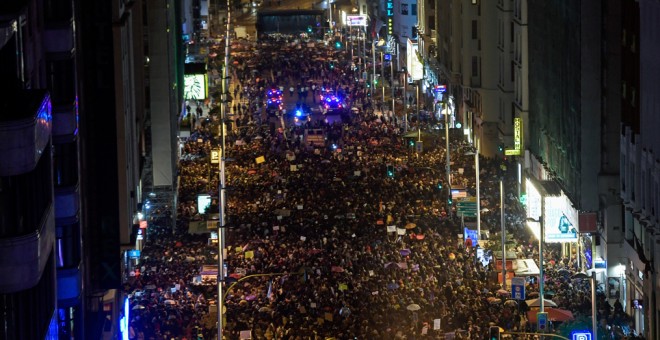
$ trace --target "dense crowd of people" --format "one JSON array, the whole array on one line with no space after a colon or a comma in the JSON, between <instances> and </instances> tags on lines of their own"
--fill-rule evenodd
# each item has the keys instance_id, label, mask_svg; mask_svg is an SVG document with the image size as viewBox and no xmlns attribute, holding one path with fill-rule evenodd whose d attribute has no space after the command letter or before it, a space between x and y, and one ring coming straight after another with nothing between
<instances>
[{"instance_id":1,"label":"dense crowd of people","mask_svg":"<svg viewBox=\"0 0 660 340\"><path fill-rule=\"evenodd\" d=\"M227 137L227 216L227 283L238 282L227 292L224 334L227 339L238 339L249 333L253 339L407 339L418 338L443 339L447 334L462 339L483 339L494 324L511 331L533 331L536 325L529 321L526 302L509 299L506 292L501 291L494 262L484 265L473 249L467 248L455 206L447 204L444 137L428 129L423 152L417 153L403 136L405 129L401 120L375 113L366 88L343 61L347 56L316 40L314 49L293 37L283 42L263 41L258 44L244 43L236 48L231 111L238 119ZM197 127L183 147L179 170L180 183L176 226L157 220L150 223L139 271L126 285L135 312L130 331L134 339L215 339L217 287L199 279L203 266L217 264L217 247L207 234L189 234L189 225L218 212L218 165L210 166L208 158L213 145L218 145L217 127L210 124ZM263 90L270 87L296 88L293 100L314 104L313 99L297 95L312 87L342 91L348 104L360 103L361 109L349 122L330 124L321 119L282 128L263 111ZM546 287L553 289L553 301L577 317L590 315L591 305L588 282L571 279L571 274L579 270L575 255L563 257L557 248L548 246L545 255L548 262ZM501 159L482 159L480 173L481 195L483 204L482 227L493 235L499 230L499 179L503 178L507 188L515 187L514 167ZM515 249L521 258L538 258L537 242L523 227L523 210L514 195L506 195L506 228L514 237ZM473 156L465 156L464 143L453 137L450 147L455 179L474 189ZM604 298L598 300L600 319L624 318L619 308L613 312ZM326 145L312 145L306 141L306 129L322 129ZM200 214L195 199L202 192L214 198L206 214ZM528 279L527 294L538 292L538 283ZM337 66L328 69L327 58L337 58ZM434 122L413 122L425 129ZM251 274L272 274L238 281ZM488 252L489 246L473 241ZM395 171L387 175L388 165Z\"/></svg>"}]
</instances>

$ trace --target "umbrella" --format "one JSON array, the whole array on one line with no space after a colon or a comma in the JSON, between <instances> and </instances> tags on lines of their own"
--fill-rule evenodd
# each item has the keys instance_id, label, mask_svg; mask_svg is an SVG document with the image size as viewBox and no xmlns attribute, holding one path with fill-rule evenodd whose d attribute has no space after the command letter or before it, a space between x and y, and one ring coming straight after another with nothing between
<instances>
[{"instance_id":1,"label":"umbrella","mask_svg":"<svg viewBox=\"0 0 660 340\"><path fill-rule=\"evenodd\" d=\"M331 268L331 272L341 273L345 271L343 267L337 266L332 266Z\"/></svg>"},{"instance_id":2,"label":"umbrella","mask_svg":"<svg viewBox=\"0 0 660 340\"><path fill-rule=\"evenodd\" d=\"M564 268L563 268L556 271L560 274L565 275L570 275L570 271L568 269Z\"/></svg>"},{"instance_id":3,"label":"umbrella","mask_svg":"<svg viewBox=\"0 0 660 340\"><path fill-rule=\"evenodd\" d=\"M413 229L417 226L416 225L415 223L408 223L407 225L406 223L405 229Z\"/></svg>"},{"instance_id":4,"label":"umbrella","mask_svg":"<svg viewBox=\"0 0 660 340\"><path fill-rule=\"evenodd\" d=\"M252 301L256 299L256 295L249 295L245 297L245 300L250 301Z\"/></svg>"},{"instance_id":5,"label":"umbrella","mask_svg":"<svg viewBox=\"0 0 660 340\"><path fill-rule=\"evenodd\" d=\"M510 292L504 289L501 289L497 290L496 294L499 296L506 296L510 295Z\"/></svg>"},{"instance_id":6,"label":"umbrella","mask_svg":"<svg viewBox=\"0 0 660 340\"><path fill-rule=\"evenodd\" d=\"M526 295L529 297L538 297L539 295L539 293L537 292L531 292Z\"/></svg>"},{"instance_id":7,"label":"umbrella","mask_svg":"<svg viewBox=\"0 0 660 340\"><path fill-rule=\"evenodd\" d=\"M403 249L399 251L402 256L406 256L410 255L411 252L410 249Z\"/></svg>"},{"instance_id":8,"label":"umbrella","mask_svg":"<svg viewBox=\"0 0 660 340\"><path fill-rule=\"evenodd\" d=\"M176 301L169 299L171 300L166 300L165 299L164 304L169 305L176 305Z\"/></svg>"},{"instance_id":9,"label":"umbrella","mask_svg":"<svg viewBox=\"0 0 660 340\"><path fill-rule=\"evenodd\" d=\"M391 290L394 290L399 288L399 285L397 283L393 282L387 284L387 288Z\"/></svg>"},{"instance_id":10,"label":"umbrella","mask_svg":"<svg viewBox=\"0 0 660 340\"><path fill-rule=\"evenodd\" d=\"M540 307L540 298L534 298L536 299L532 299L526 300L526 302L529 307ZM546 307L557 307L557 305L554 301L547 299L545 299L543 300L545 308Z\"/></svg>"},{"instance_id":11,"label":"umbrella","mask_svg":"<svg viewBox=\"0 0 660 340\"><path fill-rule=\"evenodd\" d=\"M141 305L136 305L134 306L133 306L132 310L141 310L146 308L145 306Z\"/></svg>"},{"instance_id":12,"label":"umbrella","mask_svg":"<svg viewBox=\"0 0 660 340\"><path fill-rule=\"evenodd\" d=\"M259 310L257 311L262 312L270 312L273 310L269 307L264 306L264 307L259 308Z\"/></svg>"},{"instance_id":13,"label":"umbrella","mask_svg":"<svg viewBox=\"0 0 660 340\"><path fill-rule=\"evenodd\" d=\"M506 301L505 301L504 305L507 306L514 307L518 305L518 302L516 300L512 300L510 299Z\"/></svg>"},{"instance_id":14,"label":"umbrella","mask_svg":"<svg viewBox=\"0 0 660 340\"><path fill-rule=\"evenodd\" d=\"M492 297L488 297L487 300L490 304L497 304L502 302L502 300L498 298Z\"/></svg>"},{"instance_id":15,"label":"umbrella","mask_svg":"<svg viewBox=\"0 0 660 340\"><path fill-rule=\"evenodd\" d=\"M548 315L548 320L558 322L562 322L571 320L575 319L571 311L562 309L553 308L549 308L544 310ZM529 322L533 323L537 323L537 314L540 310L532 310L527 313Z\"/></svg>"},{"instance_id":16,"label":"umbrella","mask_svg":"<svg viewBox=\"0 0 660 340\"><path fill-rule=\"evenodd\" d=\"M408 305L406 308L407 310L412 311L417 311L421 309L421 307L417 304L413 304L415 303Z\"/></svg>"}]
</instances>

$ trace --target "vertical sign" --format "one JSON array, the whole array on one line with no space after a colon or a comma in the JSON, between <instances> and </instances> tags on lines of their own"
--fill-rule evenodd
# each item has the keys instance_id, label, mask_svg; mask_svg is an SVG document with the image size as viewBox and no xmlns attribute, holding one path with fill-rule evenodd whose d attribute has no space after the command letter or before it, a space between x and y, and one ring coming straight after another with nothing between
<instances>
[{"instance_id":1,"label":"vertical sign","mask_svg":"<svg viewBox=\"0 0 660 340\"><path fill-rule=\"evenodd\" d=\"M387 16L387 23L388 35L392 36L393 32L393 27L394 7L393 0L387 0L386 4Z\"/></svg>"},{"instance_id":2,"label":"vertical sign","mask_svg":"<svg viewBox=\"0 0 660 340\"><path fill-rule=\"evenodd\" d=\"M514 118L514 149L518 150L522 150L522 118Z\"/></svg>"},{"instance_id":3,"label":"vertical sign","mask_svg":"<svg viewBox=\"0 0 660 340\"><path fill-rule=\"evenodd\" d=\"M512 297L513 299L518 300L525 300L526 296L525 291L525 279L522 277L515 277L511 279Z\"/></svg>"},{"instance_id":4,"label":"vertical sign","mask_svg":"<svg viewBox=\"0 0 660 340\"><path fill-rule=\"evenodd\" d=\"M514 118L513 135L514 133L513 139L514 145L514 149L505 149L505 155L521 155L522 151L522 145L523 141L522 138L523 134L522 129L522 118Z\"/></svg>"}]
</instances>

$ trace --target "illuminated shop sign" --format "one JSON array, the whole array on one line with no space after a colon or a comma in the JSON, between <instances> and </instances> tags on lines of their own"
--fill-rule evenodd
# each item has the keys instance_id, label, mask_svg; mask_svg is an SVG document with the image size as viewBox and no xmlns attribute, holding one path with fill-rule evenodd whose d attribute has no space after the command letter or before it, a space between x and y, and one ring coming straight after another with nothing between
<instances>
[{"instance_id":1,"label":"illuminated shop sign","mask_svg":"<svg viewBox=\"0 0 660 340\"><path fill-rule=\"evenodd\" d=\"M526 217L531 218L537 220L541 217L541 196L539 192L534 185L530 179L526 179L525 187L526 189Z\"/></svg>"},{"instance_id":2,"label":"illuminated shop sign","mask_svg":"<svg viewBox=\"0 0 660 340\"><path fill-rule=\"evenodd\" d=\"M394 10L393 0L387 0L386 4L387 16L387 23L388 35L392 35L393 33L393 22Z\"/></svg>"},{"instance_id":3,"label":"illuminated shop sign","mask_svg":"<svg viewBox=\"0 0 660 340\"><path fill-rule=\"evenodd\" d=\"M523 135L522 128L522 118L514 118L514 149L505 149L505 155L521 155L522 151Z\"/></svg>"},{"instance_id":4,"label":"illuminated shop sign","mask_svg":"<svg viewBox=\"0 0 660 340\"><path fill-rule=\"evenodd\" d=\"M367 17L363 15L347 15L346 17L348 26L367 26Z\"/></svg>"},{"instance_id":5,"label":"illuminated shop sign","mask_svg":"<svg viewBox=\"0 0 660 340\"><path fill-rule=\"evenodd\" d=\"M544 241L547 243L572 242L576 242L578 233L577 216L577 211L572 205L567 196L562 193L560 196L547 196L543 197L530 179L526 179L526 193L527 197L526 214L527 218L538 220L542 218L544 230ZM528 225L537 238L540 236L540 223L528 223Z\"/></svg>"},{"instance_id":6,"label":"illuminated shop sign","mask_svg":"<svg viewBox=\"0 0 660 340\"><path fill-rule=\"evenodd\" d=\"M567 197L562 194L561 196L551 197L544 197L544 220L545 242L549 243L556 242L577 242L577 226L574 224L577 220L576 215L576 210L572 208L571 204Z\"/></svg>"}]
</instances>

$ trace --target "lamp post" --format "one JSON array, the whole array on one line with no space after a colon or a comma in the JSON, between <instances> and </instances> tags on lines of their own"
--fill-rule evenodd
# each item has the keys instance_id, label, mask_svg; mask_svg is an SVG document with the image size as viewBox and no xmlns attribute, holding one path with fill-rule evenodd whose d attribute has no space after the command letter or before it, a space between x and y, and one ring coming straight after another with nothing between
<instances>
[{"instance_id":1,"label":"lamp post","mask_svg":"<svg viewBox=\"0 0 660 340\"><path fill-rule=\"evenodd\" d=\"M581 272L582 273L577 273L572 277L575 279L589 279L591 287L591 297L592 319L592 329L593 339L597 339L597 318L596 295L596 275L595 271L591 271L591 275Z\"/></svg>"},{"instance_id":2,"label":"lamp post","mask_svg":"<svg viewBox=\"0 0 660 340\"><path fill-rule=\"evenodd\" d=\"M392 117L395 117L395 96L394 75L394 63L391 57L390 58L390 81L391 93L392 107L391 109L392 113Z\"/></svg>"},{"instance_id":3,"label":"lamp post","mask_svg":"<svg viewBox=\"0 0 660 340\"><path fill-rule=\"evenodd\" d=\"M225 211L226 207L225 184L226 134L226 129L225 125L228 110L229 78L230 39L231 19L231 2L227 1L227 18L225 42L225 51L223 72L222 93L221 95L222 101L220 109L220 121L219 132L221 140L221 147L219 179L218 202L219 210L218 233L218 264L217 287L218 298L217 305L218 330L217 335L219 340L223 340L223 319L222 314L224 307L223 295L224 273L225 224L226 220Z\"/></svg>"},{"instance_id":4,"label":"lamp post","mask_svg":"<svg viewBox=\"0 0 660 340\"><path fill-rule=\"evenodd\" d=\"M443 111L445 120L445 130L446 152L446 176L448 191L447 203L448 209L447 213L450 218L451 216L451 208L448 203L451 197L451 189L450 160L449 127L449 108L448 104L446 100L442 103L445 107Z\"/></svg>"},{"instance_id":5,"label":"lamp post","mask_svg":"<svg viewBox=\"0 0 660 340\"><path fill-rule=\"evenodd\" d=\"M502 263L502 276L503 278L502 289L506 289L506 241L505 218L505 212L504 187L504 183L501 177L499 182L500 186L500 192L501 226L501 232L502 252L503 256ZM477 203L477 209L479 209L479 205ZM479 210L476 215L479 216ZM480 221L478 218L478 222Z\"/></svg>"},{"instance_id":6,"label":"lamp post","mask_svg":"<svg viewBox=\"0 0 660 340\"><path fill-rule=\"evenodd\" d=\"M381 50L380 54L381 60L381 70L382 78L383 80L381 81L382 93L382 100L383 106L385 103L385 85L384 81L385 71L384 58L384 54L382 50Z\"/></svg>"}]
</instances>

